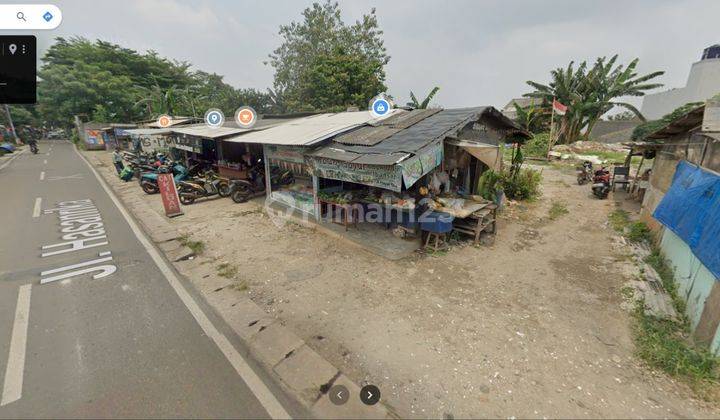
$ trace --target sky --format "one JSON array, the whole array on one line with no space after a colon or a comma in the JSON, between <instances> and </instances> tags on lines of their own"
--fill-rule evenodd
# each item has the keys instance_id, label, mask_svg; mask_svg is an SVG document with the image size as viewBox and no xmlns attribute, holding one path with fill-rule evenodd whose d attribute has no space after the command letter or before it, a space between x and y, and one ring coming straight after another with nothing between
<instances>
[{"instance_id":1,"label":"sky","mask_svg":"<svg viewBox=\"0 0 720 420\"><path fill-rule=\"evenodd\" d=\"M552 69L576 62L619 53L621 63L639 57L639 72L666 71L660 80L667 88L684 86L692 63L699 59L704 48L720 41L716 20L720 13L720 1L668 0L583 1L457 0L356 0L340 2L344 21L350 24L375 7L390 59L386 67L388 92L402 105L407 101L411 90L420 98L434 86L441 87L433 103L447 108L486 105L502 107L511 99L529 91L526 80L546 83ZM191 62L195 68L224 75L225 81L236 87L264 89L273 85L273 68L264 64L271 50L280 45L279 26L301 18L301 11L313 1L289 0L137 0L103 1L55 0L55 4L63 10L63 23L54 31L37 31L39 54L44 52L56 36L79 35L89 39L101 39L140 51L153 50L166 57Z\"/></svg>"}]
</instances>

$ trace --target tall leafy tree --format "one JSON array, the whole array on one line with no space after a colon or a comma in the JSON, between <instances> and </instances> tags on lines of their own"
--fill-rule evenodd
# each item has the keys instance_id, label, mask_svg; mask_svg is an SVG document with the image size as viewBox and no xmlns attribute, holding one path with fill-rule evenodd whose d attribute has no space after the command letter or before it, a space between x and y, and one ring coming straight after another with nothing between
<instances>
[{"instance_id":1,"label":"tall leafy tree","mask_svg":"<svg viewBox=\"0 0 720 420\"><path fill-rule=\"evenodd\" d=\"M43 57L39 76L37 116L51 125L70 126L74 115L83 115L90 119L111 122L125 122L156 117L161 114L202 116L207 108L220 108L229 116L241 105L252 105L258 112L265 113L274 111L270 94L252 89L237 89L224 82L222 76L197 70L191 72L189 63L169 60L152 51L142 53L100 40L92 42L83 38L76 37L67 39L61 37L51 46Z\"/></svg>"},{"instance_id":2,"label":"tall leafy tree","mask_svg":"<svg viewBox=\"0 0 720 420\"><path fill-rule=\"evenodd\" d=\"M290 111L335 109L349 105L366 106L372 97L385 90L385 75L384 66L389 60L382 38L383 33L379 28L374 9L352 25L346 25L341 18L341 11L338 4L328 0L323 3L315 3L302 12L303 21L281 26L279 33L283 39L283 43L269 55L269 64L275 69L274 82L275 97L283 99L285 107ZM324 96L337 90L339 79L333 80L332 76L323 71L334 67L347 70L350 65L362 69L362 80L353 81L352 89L339 97ZM327 79L334 87L313 94L311 100L307 101L312 84L318 82L318 77ZM311 73L322 69L323 74L317 77ZM352 102L346 103L350 97Z\"/></svg>"},{"instance_id":3,"label":"tall leafy tree","mask_svg":"<svg viewBox=\"0 0 720 420\"><path fill-rule=\"evenodd\" d=\"M559 68L551 71L551 81L547 84L530 81L526 82L536 90L524 96L538 98L548 105L555 99L569 107L566 114L559 119L558 141L562 143L572 142L581 138L582 131L589 133L601 116L617 106L625 108L644 120L638 109L630 104L618 99L629 96L642 96L649 90L662 86L662 84L648 82L664 73L659 71L639 76L636 70L638 59L633 60L627 65L616 65L617 55L608 60L605 56L598 58L592 67L588 67L587 62L582 62L576 67L573 61L565 68Z\"/></svg>"},{"instance_id":4,"label":"tall leafy tree","mask_svg":"<svg viewBox=\"0 0 720 420\"><path fill-rule=\"evenodd\" d=\"M425 109L429 107L430 102L440 89L440 88L436 86L430 91L423 101L419 101L415 95L411 90L410 95L411 101L406 104L409 106L418 109Z\"/></svg>"}]
</instances>

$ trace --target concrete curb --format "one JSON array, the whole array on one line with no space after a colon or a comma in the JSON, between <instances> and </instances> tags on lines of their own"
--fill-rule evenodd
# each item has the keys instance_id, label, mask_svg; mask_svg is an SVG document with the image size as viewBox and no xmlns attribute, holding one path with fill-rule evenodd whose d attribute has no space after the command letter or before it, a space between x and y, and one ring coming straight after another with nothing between
<instances>
[{"instance_id":1,"label":"concrete curb","mask_svg":"<svg viewBox=\"0 0 720 420\"><path fill-rule=\"evenodd\" d=\"M215 311L233 330L248 347L252 355L264 369L274 376L285 390L314 415L321 418L374 418L389 419L398 417L382 402L373 406L364 405L359 398L360 388L335 367L313 350L300 338L283 325L281 321L271 316L244 294L233 289L233 282L219 275L209 259L198 256L180 241L181 235L165 218L154 211L146 201L137 198L133 183L122 182L116 175L114 169L103 163L96 154L81 151L105 180L119 198L137 219L143 228L180 273L188 279ZM350 392L350 400L342 406L334 405L325 394L334 384L343 384Z\"/></svg>"}]
</instances>

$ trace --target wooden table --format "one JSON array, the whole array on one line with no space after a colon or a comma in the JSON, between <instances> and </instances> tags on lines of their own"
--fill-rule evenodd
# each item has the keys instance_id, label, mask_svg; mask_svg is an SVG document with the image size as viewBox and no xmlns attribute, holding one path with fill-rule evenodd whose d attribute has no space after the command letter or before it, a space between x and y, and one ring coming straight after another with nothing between
<instances>
[{"instance_id":1,"label":"wooden table","mask_svg":"<svg viewBox=\"0 0 720 420\"><path fill-rule=\"evenodd\" d=\"M474 212L467 217L460 219L456 218L453 224L453 230L468 235L473 236L475 246L479 243L480 236L481 232L487 230L488 227L492 227L489 232L496 233L496 217L497 205L488 202L484 207Z\"/></svg>"}]
</instances>

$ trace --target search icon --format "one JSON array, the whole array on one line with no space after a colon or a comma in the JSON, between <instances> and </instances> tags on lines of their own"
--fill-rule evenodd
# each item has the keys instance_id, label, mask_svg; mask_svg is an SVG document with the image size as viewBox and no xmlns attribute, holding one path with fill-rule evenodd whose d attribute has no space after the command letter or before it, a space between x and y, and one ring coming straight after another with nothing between
<instances>
[{"instance_id":1,"label":"search icon","mask_svg":"<svg viewBox=\"0 0 720 420\"><path fill-rule=\"evenodd\" d=\"M17 12L16 16L18 20L22 20L27 22L25 18L24 13L22 11L18 11L20 12Z\"/></svg>"}]
</instances>

